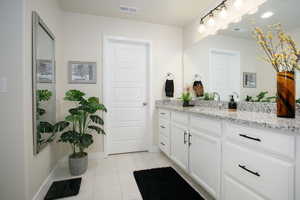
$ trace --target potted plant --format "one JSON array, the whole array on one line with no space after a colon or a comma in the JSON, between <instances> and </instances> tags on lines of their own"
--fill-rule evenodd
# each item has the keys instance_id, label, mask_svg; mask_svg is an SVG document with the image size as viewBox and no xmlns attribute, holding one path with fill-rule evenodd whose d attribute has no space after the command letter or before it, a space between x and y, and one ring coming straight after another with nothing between
<instances>
[{"instance_id":1,"label":"potted plant","mask_svg":"<svg viewBox=\"0 0 300 200\"><path fill-rule=\"evenodd\" d=\"M187 90L182 93L181 98L183 102L183 107L187 107L191 106L190 103L190 102L192 99L192 95L190 91L190 88L189 87L186 89Z\"/></svg>"},{"instance_id":2,"label":"potted plant","mask_svg":"<svg viewBox=\"0 0 300 200\"><path fill-rule=\"evenodd\" d=\"M88 164L88 155L85 151L89 146L93 144L93 137L92 133L95 132L99 134L106 134L102 128L104 124L103 119L96 112L101 111L107 112L107 111L104 105L100 103L98 97L91 97L87 98L84 93L78 90L70 90L66 92L64 99L76 103L74 108L69 109L69 115L65 117L65 120L70 123L71 127L70 129L62 133L60 137L59 142L68 143L71 145L73 153L69 156L69 167L71 175L77 176L83 174L87 170Z\"/></svg>"}]
</instances>

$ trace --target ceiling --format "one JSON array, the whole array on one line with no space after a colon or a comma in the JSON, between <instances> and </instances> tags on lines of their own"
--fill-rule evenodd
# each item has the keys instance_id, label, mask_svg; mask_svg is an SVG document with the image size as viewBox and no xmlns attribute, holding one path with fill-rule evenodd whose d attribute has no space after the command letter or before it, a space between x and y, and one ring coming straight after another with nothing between
<instances>
[{"instance_id":1,"label":"ceiling","mask_svg":"<svg viewBox=\"0 0 300 200\"><path fill-rule=\"evenodd\" d=\"M198 16L202 11L211 6L215 4L216 0L60 0L61 7L66 11L95 15L135 20L152 23L168 25L183 26L191 21ZM126 13L120 12L120 5L125 6L137 8L137 12L133 14Z\"/></svg>"},{"instance_id":2,"label":"ceiling","mask_svg":"<svg viewBox=\"0 0 300 200\"><path fill-rule=\"evenodd\" d=\"M228 35L236 37L240 37L248 39L253 38L252 33L254 26L265 27L269 25L281 23L283 25L284 29L288 31L298 28L300 28L300 14L299 10L300 6L300 0L269 0L260 7L257 13L250 15L244 16L241 22L235 24L231 24L226 30L220 32L220 34ZM261 19L261 15L267 11L271 11L275 14L273 16L267 19Z\"/></svg>"}]
</instances>

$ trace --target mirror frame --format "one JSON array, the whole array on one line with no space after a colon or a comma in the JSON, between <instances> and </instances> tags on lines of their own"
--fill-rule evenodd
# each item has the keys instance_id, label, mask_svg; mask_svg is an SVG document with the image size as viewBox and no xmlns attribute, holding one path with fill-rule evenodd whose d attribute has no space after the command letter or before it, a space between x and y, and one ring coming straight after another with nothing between
<instances>
[{"instance_id":1,"label":"mirror frame","mask_svg":"<svg viewBox=\"0 0 300 200\"><path fill-rule=\"evenodd\" d=\"M54 35L36 11L33 11L32 14L32 105L32 117L33 123L32 121L33 133L33 147L34 155L38 154L42 150L49 144L44 144L39 146L37 140L37 116L36 118L37 103L36 98L37 94L37 79L38 81L37 72L37 47L38 43L37 40L38 30L39 26L43 28L43 29L53 41L53 60L52 58L54 76L53 83L55 83L56 72L55 51L55 37ZM56 94L52 96L55 98L54 104L56 104Z\"/></svg>"}]
</instances>

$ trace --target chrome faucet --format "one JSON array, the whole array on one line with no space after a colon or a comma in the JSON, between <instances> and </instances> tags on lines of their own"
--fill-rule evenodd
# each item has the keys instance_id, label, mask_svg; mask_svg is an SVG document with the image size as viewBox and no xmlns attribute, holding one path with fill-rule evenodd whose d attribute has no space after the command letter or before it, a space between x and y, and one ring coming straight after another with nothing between
<instances>
[{"instance_id":1,"label":"chrome faucet","mask_svg":"<svg viewBox=\"0 0 300 200\"><path fill-rule=\"evenodd\" d=\"M223 106L221 102L221 97L219 93L217 92L213 92L214 97L217 96L218 107L221 111L222 106ZM214 99L215 101L215 98Z\"/></svg>"},{"instance_id":2,"label":"chrome faucet","mask_svg":"<svg viewBox=\"0 0 300 200\"><path fill-rule=\"evenodd\" d=\"M233 96L234 94L236 96L236 100L238 103L239 99L239 94L237 92L233 92Z\"/></svg>"}]
</instances>

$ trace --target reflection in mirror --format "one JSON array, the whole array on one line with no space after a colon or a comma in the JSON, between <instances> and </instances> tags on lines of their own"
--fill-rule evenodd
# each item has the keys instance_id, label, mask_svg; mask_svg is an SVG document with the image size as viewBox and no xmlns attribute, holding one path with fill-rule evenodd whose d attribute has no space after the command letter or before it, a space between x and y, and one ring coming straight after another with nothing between
<instances>
[{"instance_id":1,"label":"reflection in mirror","mask_svg":"<svg viewBox=\"0 0 300 200\"><path fill-rule=\"evenodd\" d=\"M54 36L36 12L33 12L33 105L34 109L33 110L35 113L33 119L33 125L35 153L39 153L44 147L54 139L54 135L53 124L55 123L56 117L55 94L56 96L55 75L55 59L54 54L55 50L54 48L55 40Z\"/></svg>"},{"instance_id":2,"label":"reflection in mirror","mask_svg":"<svg viewBox=\"0 0 300 200\"><path fill-rule=\"evenodd\" d=\"M244 16L242 21L236 24L232 24L225 30L220 31L217 35L210 36L203 39L191 47L185 50L184 55L184 80L185 86L193 84L195 74L201 75L204 91L211 93L216 92L220 94L222 100L228 101L230 94L238 93L241 101L271 102L275 101L276 91L276 73L271 64L265 62L260 58L265 56L260 47L253 36L254 27L258 26L264 29L270 25L281 23L284 29L296 42L300 42L300 14L299 10L300 4L300 0L269 0L259 8L255 14ZM297 76L297 86L300 84L300 75ZM299 87L297 87L297 98L300 96Z\"/></svg>"}]
</instances>

